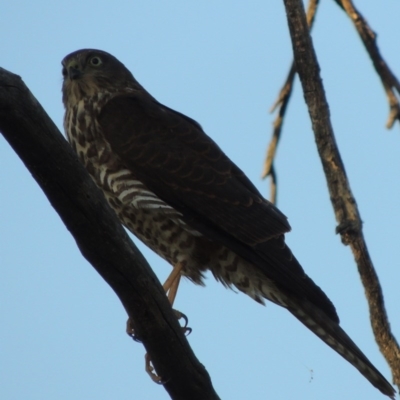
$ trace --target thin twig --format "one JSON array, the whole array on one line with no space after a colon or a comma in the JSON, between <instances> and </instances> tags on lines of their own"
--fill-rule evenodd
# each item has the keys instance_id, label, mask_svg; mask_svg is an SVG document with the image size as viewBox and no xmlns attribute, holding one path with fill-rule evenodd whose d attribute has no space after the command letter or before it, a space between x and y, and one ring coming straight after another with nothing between
<instances>
[{"instance_id":1,"label":"thin twig","mask_svg":"<svg viewBox=\"0 0 400 400\"><path fill-rule=\"evenodd\" d=\"M337 231L341 236L342 242L346 245L350 245L364 286L370 312L371 322L375 338L382 353L386 359L391 369L394 383L399 386L400 382L400 350L397 342L390 330L390 326L385 308L382 290L364 239L362 229L362 223L355 199L352 194L345 170L336 142L330 119L329 109L319 71L319 67L305 18L303 5L301 0L284 0L291 36L297 71L299 75L310 116L318 150L326 178L334 211L338 224Z\"/></svg>"},{"instance_id":2,"label":"thin twig","mask_svg":"<svg viewBox=\"0 0 400 400\"><path fill-rule=\"evenodd\" d=\"M380 78L387 96L390 110L388 119L386 125L388 129L392 128L396 120L400 121L400 107L399 100L395 93L397 90L397 95L400 95L400 83L387 64L381 55L376 42L376 35L360 12L356 8L351 0L340 0L342 6L352 21L370 57L373 63L375 69Z\"/></svg>"},{"instance_id":3,"label":"thin twig","mask_svg":"<svg viewBox=\"0 0 400 400\"><path fill-rule=\"evenodd\" d=\"M277 198L277 189L276 172L273 165L280 136L286 111L292 91L294 80L296 73L295 65L293 60L288 75L275 103L273 105L270 111L272 114L279 106L278 114L273 124L274 130L267 152L262 174L262 180L269 176L271 177L270 192L270 201L274 204L276 204ZM307 22L311 30L314 20L319 0L310 0L307 11Z\"/></svg>"}]
</instances>

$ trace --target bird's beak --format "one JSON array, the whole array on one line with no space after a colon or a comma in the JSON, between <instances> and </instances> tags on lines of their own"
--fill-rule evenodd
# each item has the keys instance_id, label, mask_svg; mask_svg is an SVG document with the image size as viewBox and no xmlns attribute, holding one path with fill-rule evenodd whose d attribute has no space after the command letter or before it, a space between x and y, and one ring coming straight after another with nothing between
<instances>
[{"instance_id":1,"label":"bird's beak","mask_svg":"<svg viewBox=\"0 0 400 400\"><path fill-rule=\"evenodd\" d=\"M81 77L82 73L80 70L72 67L71 66L68 70L68 74L70 79L73 80L75 80Z\"/></svg>"},{"instance_id":2,"label":"bird's beak","mask_svg":"<svg viewBox=\"0 0 400 400\"><path fill-rule=\"evenodd\" d=\"M82 75L83 73L81 69L77 63L75 61L67 66L68 76L71 80L75 80L79 79Z\"/></svg>"}]
</instances>

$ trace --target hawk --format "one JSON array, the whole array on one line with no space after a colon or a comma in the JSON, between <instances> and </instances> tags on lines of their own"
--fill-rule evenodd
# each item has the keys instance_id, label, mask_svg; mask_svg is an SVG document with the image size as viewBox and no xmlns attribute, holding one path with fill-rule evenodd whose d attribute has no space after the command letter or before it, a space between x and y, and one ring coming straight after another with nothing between
<instances>
[{"instance_id":1,"label":"hawk","mask_svg":"<svg viewBox=\"0 0 400 400\"><path fill-rule=\"evenodd\" d=\"M204 132L196 121L161 104L144 89L122 63L110 54L100 50L84 49L69 54L62 61L63 86L62 90L65 109L64 125L68 139L79 158L121 221L135 236L172 265L173 271L164 286L172 305L181 276L197 284L203 284L203 274L208 269L225 287L235 287L261 304L266 299L286 309L315 334L354 366L379 390L390 397L394 396L393 388L342 329L334 306L325 294L306 274L285 243L283 235L291 229L285 215L265 199L245 175Z\"/></svg>"}]
</instances>

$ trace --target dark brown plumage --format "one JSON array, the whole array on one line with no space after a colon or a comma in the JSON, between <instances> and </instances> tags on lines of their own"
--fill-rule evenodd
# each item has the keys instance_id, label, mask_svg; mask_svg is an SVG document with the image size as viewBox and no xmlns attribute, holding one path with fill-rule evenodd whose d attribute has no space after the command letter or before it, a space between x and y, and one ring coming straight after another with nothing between
<instances>
[{"instance_id":1,"label":"dark brown plumage","mask_svg":"<svg viewBox=\"0 0 400 400\"><path fill-rule=\"evenodd\" d=\"M290 230L286 217L262 196L244 174L203 131L197 122L157 102L134 78L124 65L108 53L96 50L81 50L68 55L63 61L63 101L66 109L65 128L69 140L96 183L102 190L124 225L142 241L174 266L182 265L182 275L202 285L202 272L208 269L226 286L234 286L260 303L267 299L287 309L312 331L352 364L375 386L388 396L394 396L394 390L339 326L339 320L334 307L326 295L305 273L284 242L284 234Z\"/></svg>"}]
</instances>

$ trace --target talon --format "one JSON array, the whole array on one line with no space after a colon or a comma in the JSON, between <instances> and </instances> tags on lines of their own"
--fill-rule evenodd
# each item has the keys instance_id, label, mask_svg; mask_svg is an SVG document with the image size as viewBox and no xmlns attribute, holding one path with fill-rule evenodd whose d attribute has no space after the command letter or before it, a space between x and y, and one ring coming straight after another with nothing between
<instances>
[{"instance_id":1,"label":"talon","mask_svg":"<svg viewBox=\"0 0 400 400\"><path fill-rule=\"evenodd\" d=\"M186 327L188 323L188 319L186 315L178 310L174 309L173 308L174 314L175 312L176 317L178 320L183 319L185 323L183 327Z\"/></svg>"},{"instance_id":2,"label":"talon","mask_svg":"<svg viewBox=\"0 0 400 400\"><path fill-rule=\"evenodd\" d=\"M178 320L182 319L184 320L184 324L182 327L182 329L184 333L186 336L190 334L192 332L192 328L188 327L188 319L186 315L178 310L174 309L173 310Z\"/></svg>"},{"instance_id":3,"label":"talon","mask_svg":"<svg viewBox=\"0 0 400 400\"><path fill-rule=\"evenodd\" d=\"M183 332L185 335L186 336L190 335L192 331L192 328L188 327L183 327L182 330L183 328Z\"/></svg>"},{"instance_id":4,"label":"talon","mask_svg":"<svg viewBox=\"0 0 400 400\"><path fill-rule=\"evenodd\" d=\"M140 343L142 342L135 333L135 331L131 323L131 319L129 317L126 324L126 333L136 342Z\"/></svg>"},{"instance_id":5,"label":"talon","mask_svg":"<svg viewBox=\"0 0 400 400\"><path fill-rule=\"evenodd\" d=\"M134 341L138 343L142 343L142 342L138 337L133 334L129 336L134 340Z\"/></svg>"}]
</instances>

